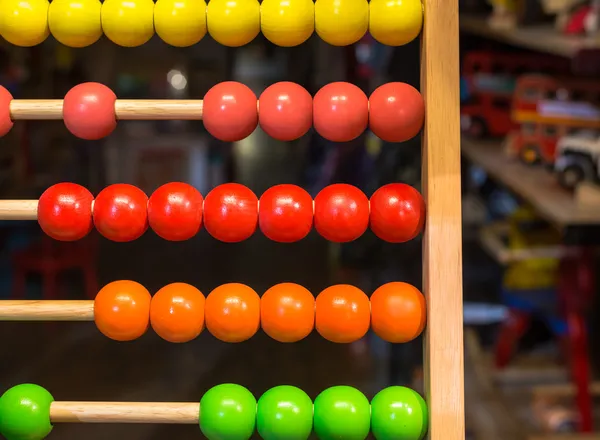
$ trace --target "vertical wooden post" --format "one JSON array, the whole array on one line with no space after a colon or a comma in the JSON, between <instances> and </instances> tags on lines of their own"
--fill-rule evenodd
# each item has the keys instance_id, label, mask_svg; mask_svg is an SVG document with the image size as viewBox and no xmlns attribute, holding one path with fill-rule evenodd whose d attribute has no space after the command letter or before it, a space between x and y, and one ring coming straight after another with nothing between
<instances>
[{"instance_id":1,"label":"vertical wooden post","mask_svg":"<svg viewBox=\"0 0 600 440\"><path fill-rule=\"evenodd\" d=\"M423 253L424 289L428 306L428 322L425 334L425 382L426 396L430 412L429 439L434 440L465 440L464 415L463 319L462 306L462 263L459 95L458 0L423 0L424 14L424 26L421 45L421 87L425 102L426 112L423 140L423 191L427 206L427 217Z\"/></svg>"}]
</instances>

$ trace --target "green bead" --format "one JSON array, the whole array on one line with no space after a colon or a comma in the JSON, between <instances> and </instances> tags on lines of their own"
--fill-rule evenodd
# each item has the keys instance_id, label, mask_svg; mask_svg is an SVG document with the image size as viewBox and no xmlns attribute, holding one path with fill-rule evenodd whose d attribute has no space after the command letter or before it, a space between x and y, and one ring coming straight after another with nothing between
<instances>
[{"instance_id":1,"label":"green bead","mask_svg":"<svg viewBox=\"0 0 600 440\"><path fill-rule=\"evenodd\" d=\"M258 402L257 411L257 431L264 440L306 440L311 434L313 422L313 405L311 399L305 392L298 388L291 386L279 386L270 389L262 395Z\"/></svg>"},{"instance_id":2,"label":"green bead","mask_svg":"<svg viewBox=\"0 0 600 440\"><path fill-rule=\"evenodd\" d=\"M347 440L364 440L369 433L370 425L370 407L368 399L357 389L347 386L335 386L325 390L318 395L314 403L314 427L317 437L322 440L342 439Z\"/></svg>"},{"instance_id":3,"label":"green bead","mask_svg":"<svg viewBox=\"0 0 600 440\"><path fill-rule=\"evenodd\" d=\"M8 440L42 440L51 432L52 428L50 421L50 406L54 399L52 395L46 390L38 385L28 384L22 384L11 388L4 393L0 398L0 433Z\"/></svg>"},{"instance_id":4,"label":"green bead","mask_svg":"<svg viewBox=\"0 0 600 440\"><path fill-rule=\"evenodd\" d=\"M242 386L234 384L224 384L213 387L203 395L200 404L200 413L199 422L201 431L208 440L247 440L253 435L255 427L257 402L251 392Z\"/></svg>"},{"instance_id":5,"label":"green bead","mask_svg":"<svg viewBox=\"0 0 600 440\"><path fill-rule=\"evenodd\" d=\"M427 406L423 398L416 392L408 388L399 386L393 386L382 390L373 398L371 403L372 413L371 427L374 437L378 440L419 440L423 439L427 431L428 425L428 411Z\"/></svg>"}]
</instances>

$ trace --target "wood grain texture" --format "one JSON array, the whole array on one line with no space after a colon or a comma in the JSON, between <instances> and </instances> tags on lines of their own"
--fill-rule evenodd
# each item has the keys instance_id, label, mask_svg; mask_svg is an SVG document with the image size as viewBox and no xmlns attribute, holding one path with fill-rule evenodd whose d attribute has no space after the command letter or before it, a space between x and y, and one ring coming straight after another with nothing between
<instances>
[{"instance_id":1,"label":"wood grain texture","mask_svg":"<svg viewBox=\"0 0 600 440\"><path fill-rule=\"evenodd\" d=\"M0 303L0 321L94 321L94 300L2 300Z\"/></svg>"},{"instance_id":2,"label":"wood grain texture","mask_svg":"<svg viewBox=\"0 0 600 440\"><path fill-rule=\"evenodd\" d=\"M427 206L427 218L423 248L424 289L428 306L428 323L425 334L425 389L430 412L429 439L434 440L465 440L463 341L461 201L459 101L458 0L424 0L424 25L421 44L421 87L425 102L426 114L423 137L423 191Z\"/></svg>"},{"instance_id":3,"label":"wood grain texture","mask_svg":"<svg viewBox=\"0 0 600 440\"><path fill-rule=\"evenodd\" d=\"M197 424L199 419L199 403L153 402L52 402L50 409L50 418L52 423L126 423L181 424Z\"/></svg>"}]
</instances>

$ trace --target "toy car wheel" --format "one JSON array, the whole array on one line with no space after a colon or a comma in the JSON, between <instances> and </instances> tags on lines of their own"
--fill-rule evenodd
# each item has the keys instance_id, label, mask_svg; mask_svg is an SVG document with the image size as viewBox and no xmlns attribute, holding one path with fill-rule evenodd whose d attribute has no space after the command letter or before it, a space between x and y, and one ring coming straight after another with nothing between
<instances>
[{"instance_id":1,"label":"toy car wheel","mask_svg":"<svg viewBox=\"0 0 600 440\"><path fill-rule=\"evenodd\" d=\"M580 166L574 164L566 167L558 174L558 179L559 183L562 187L566 189L571 190L575 189L579 184L585 180L585 173L584 169Z\"/></svg>"},{"instance_id":2,"label":"toy car wheel","mask_svg":"<svg viewBox=\"0 0 600 440\"><path fill-rule=\"evenodd\" d=\"M519 156L520 160L527 165L538 165L541 161L540 155L537 147L533 146L526 146L521 149Z\"/></svg>"}]
</instances>

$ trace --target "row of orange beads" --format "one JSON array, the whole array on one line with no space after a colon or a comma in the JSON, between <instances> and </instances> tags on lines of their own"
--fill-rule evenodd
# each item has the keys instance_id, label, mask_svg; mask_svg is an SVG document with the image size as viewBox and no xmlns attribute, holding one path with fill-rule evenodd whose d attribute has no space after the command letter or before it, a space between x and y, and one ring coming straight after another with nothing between
<instances>
[{"instance_id":1,"label":"row of orange beads","mask_svg":"<svg viewBox=\"0 0 600 440\"><path fill-rule=\"evenodd\" d=\"M356 341L365 335L371 326L376 334L385 340L394 343L407 342L417 337L424 329L426 312L425 300L421 292L412 285L401 282L392 282L379 287L369 299L363 291L351 285L334 285L322 291L315 299L312 293L302 286L292 283L284 283L273 286L260 297L253 289L243 284L236 283L224 284L214 289L206 298L196 287L183 283L175 283L165 286L153 296L141 284L131 281L116 281L105 286L97 295L94 306L95 321L99 330L109 338L120 341L128 341L143 336L150 324L158 335L170 342L187 342L197 337L205 327L217 338L226 342L242 342L252 337L261 328L272 338L281 342L296 342L308 336L315 327L320 335L331 342L346 343Z\"/></svg>"}]
</instances>

